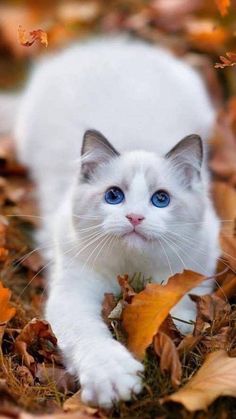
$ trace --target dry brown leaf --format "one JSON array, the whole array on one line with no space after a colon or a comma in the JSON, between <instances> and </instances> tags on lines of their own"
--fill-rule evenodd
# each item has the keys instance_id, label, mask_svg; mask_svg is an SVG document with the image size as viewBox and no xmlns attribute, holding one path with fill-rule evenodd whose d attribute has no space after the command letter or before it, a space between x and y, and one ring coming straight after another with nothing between
<instances>
[{"instance_id":1,"label":"dry brown leaf","mask_svg":"<svg viewBox=\"0 0 236 419\"><path fill-rule=\"evenodd\" d=\"M21 264L25 267L29 268L30 270L34 272L38 272L43 266L44 265L42 257L40 253L38 252L33 251L29 256L24 257L22 262Z\"/></svg>"},{"instance_id":2,"label":"dry brown leaf","mask_svg":"<svg viewBox=\"0 0 236 419\"><path fill-rule=\"evenodd\" d=\"M196 303L197 309L197 316L195 325L194 330L194 336L197 336L205 331L208 327L212 327L214 330L210 330L212 334L215 329L216 330L224 326L224 321L228 321L228 317L231 311L231 308L228 302L219 297L214 294L210 295L203 295L205 296L192 295L190 296L192 300Z\"/></svg>"},{"instance_id":3,"label":"dry brown leaf","mask_svg":"<svg viewBox=\"0 0 236 419\"><path fill-rule=\"evenodd\" d=\"M216 125L215 134L211 143L211 158L209 164L210 168L217 177L223 180L228 182L232 185L236 186L236 140L235 142L236 134L236 97L232 97L221 111L218 116Z\"/></svg>"},{"instance_id":4,"label":"dry brown leaf","mask_svg":"<svg viewBox=\"0 0 236 419\"><path fill-rule=\"evenodd\" d=\"M136 293L135 292L131 285L129 283L129 276L127 275L120 276L120 274L117 278L123 295L123 300L128 303L129 303L133 300L132 299Z\"/></svg>"},{"instance_id":5,"label":"dry brown leaf","mask_svg":"<svg viewBox=\"0 0 236 419\"><path fill-rule=\"evenodd\" d=\"M217 6L222 16L223 16L227 15L229 7L230 7L231 0L215 0Z\"/></svg>"},{"instance_id":6,"label":"dry brown leaf","mask_svg":"<svg viewBox=\"0 0 236 419\"><path fill-rule=\"evenodd\" d=\"M213 182L211 190L214 203L216 210L222 221L223 232L224 230L228 234L234 234L235 227L236 213L236 190L229 184L225 182L217 181Z\"/></svg>"},{"instance_id":7,"label":"dry brown leaf","mask_svg":"<svg viewBox=\"0 0 236 419\"><path fill-rule=\"evenodd\" d=\"M215 295L223 299L230 298L235 295L236 295L236 275L233 273L229 273L221 286L215 291Z\"/></svg>"},{"instance_id":8,"label":"dry brown leaf","mask_svg":"<svg viewBox=\"0 0 236 419\"><path fill-rule=\"evenodd\" d=\"M29 32L31 38L30 40L27 34L26 35L26 30L20 25L18 28L18 39L19 43L23 46L28 47L32 46L37 40L41 42L40 43L46 47L48 46L48 40L47 33L41 29L34 30Z\"/></svg>"},{"instance_id":9,"label":"dry brown leaf","mask_svg":"<svg viewBox=\"0 0 236 419\"><path fill-rule=\"evenodd\" d=\"M220 242L221 248L223 252L223 259L226 260L234 272L236 271L236 238L232 236L228 236L223 232L221 232L220 237Z\"/></svg>"},{"instance_id":10,"label":"dry brown leaf","mask_svg":"<svg viewBox=\"0 0 236 419\"><path fill-rule=\"evenodd\" d=\"M145 290L134 296L131 303L124 308L123 315L123 325L128 335L128 347L138 358L142 358L144 356L146 348L150 345L155 334L157 333L160 326L167 316L172 307L176 305L181 298L193 288L197 286L203 281L205 277L192 271L184 271L183 273L172 276L166 285L152 284L148 284Z\"/></svg>"},{"instance_id":11,"label":"dry brown leaf","mask_svg":"<svg viewBox=\"0 0 236 419\"><path fill-rule=\"evenodd\" d=\"M115 298L113 293L105 293L104 295L104 299L102 305L102 316L105 322L108 323L109 323L109 319L108 318L113 309L116 307L117 303L116 298Z\"/></svg>"},{"instance_id":12,"label":"dry brown leaf","mask_svg":"<svg viewBox=\"0 0 236 419\"><path fill-rule=\"evenodd\" d=\"M91 407L84 404L81 400L80 390L78 392L68 399L67 399L63 405L63 410L68 413L79 412L87 416L84 417L94 417L104 419L107 417L101 413L98 408Z\"/></svg>"},{"instance_id":13,"label":"dry brown leaf","mask_svg":"<svg viewBox=\"0 0 236 419\"><path fill-rule=\"evenodd\" d=\"M236 64L236 53L230 52L226 52L226 57L222 56L219 57L221 62L215 64L214 68L218 68L222 69L226 67L235 66Z\"/></svg>"},{"instance_id":14,"label":"dry brown leaf","mask_svg":"<svg viewBox=\"0 0 236 419\"><path fill-rule=\"evenodd\" d=\"M183 340L182 340L178 346L178 352L180 357L186 356L189 352L193 350L196 345L198 344L201 339L201 336L194 336L191 334L184 336Z\"/></svg>"},{"instance_id":15,"label":"dry brown leaf","mask_svg":"<svg viewBox=\"0 0 236 419\"><path fill-rule=\"evenodd\" d=\"M33 319L23 328L21 332L17 337L15 341L15 348L17 352L21 355L25 364L31 371L35 372L36 363L36 359L29 352L30 348L34 347L34 353L37 347L37 352L35 356L37 357L37 353L46 360L58 360L58 355L56 349L57 340L51 329L49 324L46 320Z\"/></svg>"},{"instance_id":16,"label":"dry brown leaf","mask_svg":"<svg viewBox=\"0 0 236 419\"><path fill-rule=\"evenodd\" d=\"M236 382L235 378L236 374L236 358L230 358L226 351L221 350L212 353L207 356L205 361L202 366L189 382L182 388L178 391L171 395L166 397L162 401L164 402L171 401L183 404L187 410L191 411L204 410L215 400L220 396L227 396L236 397Z\"/></svg>"},{"instance_id":17,"label":"dry brown leaf","mask_svg":"<svg viewBox=\"0 0 236 419\"><path fill-rule=\"evenodd\" d=\"M68 394L68 392L75 392L78 388L75 380L73 376L72 376L62 367L50 364L46 364L42 363L37 365L37 371L35 375L41 385L46 385L51 382L55 383L57 390L66 394Z\"/></svg>"},{"instance_id":18,"label":"dry brown leaf","mask_svg":"<svg viewBox=\"0 0 236 419\"><path fill-rule=\"evenodd\" d=\"M175 345L169 336L162 332L158 332L155 336L153 340L153 346L156 353L160 358L160 368L162 373L166 371L170 373L172 383L173 387L177 387L180 385L182 373L182 367L180 362L179 355L177 349Z\"/></svg>"}]
</instances>

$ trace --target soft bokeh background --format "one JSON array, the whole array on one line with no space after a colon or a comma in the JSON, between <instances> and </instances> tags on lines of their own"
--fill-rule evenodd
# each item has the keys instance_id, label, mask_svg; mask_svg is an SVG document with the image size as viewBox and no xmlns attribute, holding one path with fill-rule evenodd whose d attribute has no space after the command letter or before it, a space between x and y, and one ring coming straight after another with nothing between
<instances>
[{"instance_id":1,"label":"soft bokeh background","mask_svg":"<svg viewBox=\"0 0 236 419\"><path fill-rule=\"evenodd\" d=\"M17 29L20 24L25 30L44 29L48 34L49 46L47 52L53 50L61 48L76 39L81 39L87 35L103 32L108 33L118 30L126 30L154 42L163 44L174 50L176 54L183 56L204 69L208 80L213 82L214 72L208 65L210 59L214 63L218 60L219 55L224 55L228 51L233 51L235 44L236 22L236 0L232 1L228 14L223 19L216 5L217 0L97 0L69 1L49 0L2 0L0 6L0 89L7 89L21 86L26 76L28 66L36 56L47 53L39 42L28 48L21 46L17 40ZM236 89L234 70L228 69L218 76L225 80L226 94L234 94ZM214 91L220 87L213 86Z\"/></svg>"}]
</instances>

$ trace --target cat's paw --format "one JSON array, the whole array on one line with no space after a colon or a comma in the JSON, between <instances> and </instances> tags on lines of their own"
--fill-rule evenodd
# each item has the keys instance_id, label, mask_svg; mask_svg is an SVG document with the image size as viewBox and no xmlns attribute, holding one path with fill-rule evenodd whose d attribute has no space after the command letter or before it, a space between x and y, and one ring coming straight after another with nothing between
<instances>
[{"instance_id":1,"label":"cat's paw","mask_svg":"<svg viewBox=\"0 0 236 419\"><path fill-rule=\"evenodd\" d=\"M83 402L92 405L98 405L105 408L111 407L113 403L122 400L129 400L134 393L139 393L142 389L142 381L139 373L143 371L143 365L132 357L132 355L121 345L116 343L110 346L109 350L105 349L99 353L95 353L94 358L91 363L89 362L81 369L80 378L80 382L82 389L81 397Z\"/></svg>"}]
</instances>

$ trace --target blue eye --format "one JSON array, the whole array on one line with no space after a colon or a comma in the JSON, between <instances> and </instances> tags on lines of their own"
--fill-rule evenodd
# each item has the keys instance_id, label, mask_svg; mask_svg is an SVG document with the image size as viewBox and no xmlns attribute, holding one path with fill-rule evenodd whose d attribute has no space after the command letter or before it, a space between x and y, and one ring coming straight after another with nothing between
<instances>
[{"instance_id":1,"label":"blue eye","mask_svg":"<svg viewBox=\"0 0 236 419\"><path fill-rule=\"evenodd\" d=\"M105 192L105 197L104 195L105 201L109 204L116 205L121 203L124 199L125 197L123 191L119 188L115 186L110 188Z\"/></svg>"},{"instance_id":2,"label":"blue eye","mask_svg":"<svg viewBox=\"0 0 236 419\"><path fill-rule=\"evenodd\" d=\"M168 193L166 191L162 190L159 190L153 194L151 198L151 201L154 206L161 208L167 207L169 205L170 201L170 197Z\"/></svg>"}]
</instances>

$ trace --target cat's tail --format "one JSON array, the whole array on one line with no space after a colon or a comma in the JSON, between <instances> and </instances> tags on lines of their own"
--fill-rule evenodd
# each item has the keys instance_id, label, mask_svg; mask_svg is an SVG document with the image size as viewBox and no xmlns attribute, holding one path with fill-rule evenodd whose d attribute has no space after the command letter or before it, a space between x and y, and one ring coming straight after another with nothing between
<instances>
[{"instance_id":1,"label":"cat's tail","mask_svg":"<svg viewBox=\"0 0 236 419\"><path fill-rule=\"evenodd\" d=\"M21 95L17 93L0 93L0 135L10 135L14 134L15 127L17 116L19 109L20 105Z\"/></svg>"}]
</instances>

